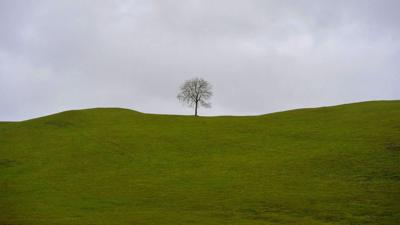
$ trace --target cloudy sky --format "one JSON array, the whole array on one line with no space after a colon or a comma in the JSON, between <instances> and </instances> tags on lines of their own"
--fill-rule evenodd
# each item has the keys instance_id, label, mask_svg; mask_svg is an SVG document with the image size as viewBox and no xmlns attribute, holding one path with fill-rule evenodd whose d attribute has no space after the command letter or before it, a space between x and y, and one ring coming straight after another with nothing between
<instances>
[{"instance_id":1,"label":"cloudy sky","mask_svg":"<svg viewBox=\"0 0 400 225\"><path fill-rule=\"evenodd\" d=\"M268 0L91 0L50 0L46 1L0 0L0 120L22 120L70 109L97 107L122 107L150 113L189 114L193 111L181 105L176 98L178 88L184 80L199 76L211 82L214 88L213 107L209 109L200 109L200 115L229 115L259 114L301 107L311 107L380 99L400 99L400 0L334 0L330 1Z\"/></svg>"}]
</instances>

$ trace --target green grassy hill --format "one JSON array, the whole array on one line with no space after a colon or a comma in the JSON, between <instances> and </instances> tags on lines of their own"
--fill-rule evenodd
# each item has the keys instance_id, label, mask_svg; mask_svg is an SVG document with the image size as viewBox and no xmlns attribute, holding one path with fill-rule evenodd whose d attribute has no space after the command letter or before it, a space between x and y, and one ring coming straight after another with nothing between
<instances>
[{"instance_id":1,"label":"green grassy hill","mask_svg":"<svg viewBox=\"0 0 400 225\"><path fill-rule=\"evenodd\" d=\"M17 225L71 225L80 224L129 225L188 225L305 224L309 225L336 224L400 224L400 101L378 101L312 109L304 109L259 116L239 117L214 117L196 118L189 116L151 115L124 109L94 109L70 111L23 122L0 123L0 224Z\"/></svg>"}]
</instances>

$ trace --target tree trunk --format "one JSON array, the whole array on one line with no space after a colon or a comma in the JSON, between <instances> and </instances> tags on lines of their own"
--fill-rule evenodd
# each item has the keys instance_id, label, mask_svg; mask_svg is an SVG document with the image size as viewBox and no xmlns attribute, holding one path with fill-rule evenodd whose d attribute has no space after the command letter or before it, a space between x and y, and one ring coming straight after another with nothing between
<instances>
[{"instance_id":1,"label":"tree trunk","mask_svg":"<svg viewBox=\"0 0 400 225\"><path fill-rule=\"evenodd\" d=\"M195 105L195 116L198 116L197 110L198 108L198 102L196 102Z\"/></svg>"}]
</instances>

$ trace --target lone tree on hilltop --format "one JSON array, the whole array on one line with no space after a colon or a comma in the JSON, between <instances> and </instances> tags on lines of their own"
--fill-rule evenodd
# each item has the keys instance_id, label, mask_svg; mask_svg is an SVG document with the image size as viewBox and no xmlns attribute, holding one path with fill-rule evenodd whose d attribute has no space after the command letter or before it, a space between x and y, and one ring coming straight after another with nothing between
<instances>
[{"instance_id":1,"label":"lone tree on hilltop","mask_svg":"<svg viewBox=\"0 0 400 225\"><path fill-rule=\"evenodd\" d=\"M177 96L178 100L183 103L191 107L195 107L195 116L198 116L198 108L200 105L204 107L209 108L211 107L211 103L207 101L207 100L211 98L212 94L212 88L211 84L207 81L203 79L199 78L194 78L184 82L182 86L180 88L180 92Z\"/></svg>"}]
</instances>

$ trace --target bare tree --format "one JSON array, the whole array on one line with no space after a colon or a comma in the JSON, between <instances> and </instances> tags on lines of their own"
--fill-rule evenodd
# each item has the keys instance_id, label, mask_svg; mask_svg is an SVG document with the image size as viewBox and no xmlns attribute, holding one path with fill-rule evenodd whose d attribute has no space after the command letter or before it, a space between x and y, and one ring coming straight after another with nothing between
<instances>
[{"instance_id":1,"label":"bare tree","mask_svg":"<svg viewBox=\"0 0 400 225\"><path fill-rule=\"evenodd\" d=\"M211 84L207 81L203 79L199 78L194 78L184 82L184 83L180 88L180 92L177 96L178 100L183 103L191 107L195 107L195 116L199 116L197 112L200 105L207 108L211 107L211 103L207 101L212 95L212 88Z\"/></svg>"}]
</instances>

